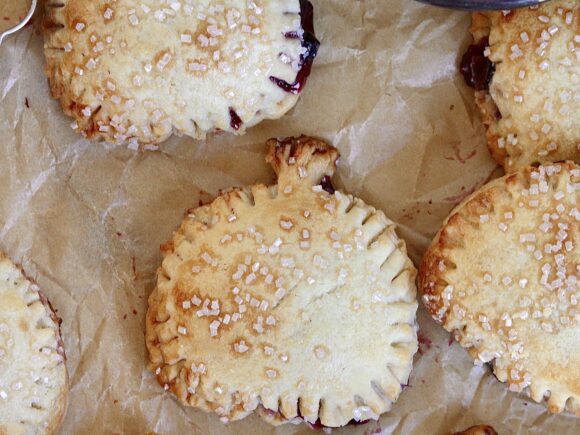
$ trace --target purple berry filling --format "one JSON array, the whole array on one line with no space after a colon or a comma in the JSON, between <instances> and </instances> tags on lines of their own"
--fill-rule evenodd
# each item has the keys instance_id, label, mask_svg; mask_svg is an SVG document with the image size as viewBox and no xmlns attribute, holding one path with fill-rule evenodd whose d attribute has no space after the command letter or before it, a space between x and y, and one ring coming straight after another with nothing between
<instances>
[{"instance_id":1,"label":"purple berry filling","mask_svg":"<svg viewBox=\"0 0 580 435\"><path fill-rule=\"evenodd\" d=\"M321 430L327 428L327 426L323 425L320 420L321 419L317 419L314 423L309 423L305 421L305 422L311 429L316 430ZM347 424L347 426L351 426L362 425L367 424L370 420L357 421L355 420L350 420Z\"/></svg>"},{"instance_id":2,"label":"purple berry filling","mask_svg":"<svg viewBox=\"0 0 580 435\"><path fill-rule=\"evenodd\" d=\"M243 122L238 115L234 109L230 107L229 109L230 121L230 126L235 130L239 130L240 126L244 123Z\"/></svg>"},{"instance_id":3,"label":"purple berry filling","mask_svg":"<svg viewBox=\"0 0 580 435\"><path fill-rule=\"evenodd\" d=\"M486 48L489 44L488 38L484 37L476 44L471 44L464 55L463 55L460 66L460 70L464 78L466 84L478 91L487 91L495 70L495 66L484 54Z\"/></svg>"},{"instance_id":4,"label":"purple berry filling","mask_svg":"<svg viewBox=\"0 0 580 435\"><path fill-rule=\"evenodd\" d=\"M270 80L287 93L299 94L302 90L306 83L307 79L310 74L313 63L319 49L320 43L315 36L313 20L313 6L311 2L307 0L300 0L301 12L301 25L303 30L302 45L305 49L305 53L300 56L300 69L293 84L286 81L270 75ZM295 32L286 32L285 37L291 39L299 39L299 35Z\"/></svg>"},{"instance_id":5,"label":"purple berry filling","mask_svg":"<svg viewBox=\"0 0 580 435\"><path fill-rule=\"evenodd\" d=\"M320 186L321 184L322 189L329 193L330 194L334 194L335 192L335 190L330 177L329 176L325 176L321 181Z\"/></svg>"},{"instance_id":6,"label":"purple berry filling","mask_svg":"<svg viewBox=\"0 0 580 435\"><path fill-rule=\"evenodd\" d=\"M302 419L310 428L316 430L320 430L328 427L321 423L320 419L318 419L313 423L306 422L303 417L300 411L300 409L298 409L298 417ZM355 420L350 420L347 424L347 426L362 425L367 424L370 420L357 421Z\"/></svg>"}]
</instances>

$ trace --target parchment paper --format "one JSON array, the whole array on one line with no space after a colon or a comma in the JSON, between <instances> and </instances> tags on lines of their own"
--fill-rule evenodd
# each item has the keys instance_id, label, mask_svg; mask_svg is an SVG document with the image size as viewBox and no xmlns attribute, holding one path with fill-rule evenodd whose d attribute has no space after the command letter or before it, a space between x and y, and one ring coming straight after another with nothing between
<instances>
[{"instance_id":1,"label":"parchment paper","mask_svg":"<svg viewBox=\"0 0 580 435\"><path fill-rule=\"evenodd\" d=\"M261 124L242 137L221 136L198 142L185 138L173 138L158 151L137 152L84 140L72 131L57 102L50 99L43 71L42 43L37 22L0 49L0 245L44 289L62 317L72 395L62 434L143 434L150 430L162 434L308 434L308 426L287 425L275 430L255 416L224 427L216 417L181 406L159 387L147 370L143 332L146 304L161 257L159 247L179 224L186 209L215 196L220 188L273 181L273 173L264 161L264 141L270 137L304 133L325 138L343 153L335 183L383 210L399 224L399 234L406 239L415 263L454 204L487 180L501 173L490 159L484 141L484 131L473 103L473 94L457 74L457 61L468 43L469 15L423 6L408 0L314 0L317 32L322 44L310 81L297 107L281 120ZM543 406L510 392L491 375L488 368L474 367L467 354L420 309L421 346L409 384L395 407L379 421L334 431L338 433L446 434L479 423L490 423L502 434L529 433L578 434L580 419L567 415L549 415Z\"/></svg>"},{"instance_id":2,"label":"parchment paper","mask_svg":"<svg viewBox=\"0 0 580 435\"><path fill-rule=\"evenodd\" d=\"M31 0L2 0L0 3L0 32L12 27L19 23L21 18L25 16L28 11L28 7Z\"/></svg>"}]
</instances>

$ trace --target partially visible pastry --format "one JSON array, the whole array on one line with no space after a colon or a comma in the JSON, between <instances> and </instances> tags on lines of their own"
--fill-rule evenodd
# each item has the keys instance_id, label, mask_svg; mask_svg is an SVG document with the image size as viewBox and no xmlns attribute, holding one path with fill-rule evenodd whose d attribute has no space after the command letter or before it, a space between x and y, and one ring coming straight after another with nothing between
<instances>
[{"instance_id":1,"label":"partially visible pastry","mask_svg":"<svg viewBox=\"0 0 580 435\"><path fill-rule=\"evenodd\" d=\"M45 30L46 71L53 96L61 101L65 113L75 118L73 127L89 138L102 138L110 142L132 145L160 143L174 132L202 139L208 132L223 131L239 134L262 120L280 118L295 105L309 75L319 44L314 35L312 4L307 0L237 0L219 1L127 0L121 1L99 0L53 0L46 3Z\"/></svg>"},{"instance_id":2,"label":"partially visible pastry","mask_svg":"<svg viewBox=\"0 0 580 435\"><path fill-rule=\"evenodd\" d=\"M540 402L546 397L550 412L570 411L580 415L580 230L580 166L568 161L567 163L522 168L517 172L492 181L460 204L447 219L424 256L420 270L419 285L425 305L434 318L466 348L478 364L491 363L496 377L509 385L511 391L529 391L533 400Z\"/></svg>"},{"instance_id":3,"label":"partially visible pastry","mask_svg":"<svg viewBox=\"0 0 580 435\"><path fill-rule=\"evenodd\" d=\"M498 434L492 426L486 425L476 425L478 426L473 426L463 431L454 433L453 435L498 435Z\"/></svg>"},{"instance_id":4,"label":"partially visible pastry","mask_svg":"<svg viewBox=\"0 0 580 435\"><path fill-rule=\"evenodd\" d=\"M278 184L270 186L259 184L226 192L210 204L193 210L163 249L164 258L149 305L146 321L146 338L151 368L160 384L184 404L216 413L223 422L241 419L256 410L271 424L302 420L334 428L355 421L378 419L397 399L409 377L417 347L416 322L415 268L407 255L404 241L397 237L394 223L378 210L332 187L331 181L339 151L324 142L304 137L269 141L268 159L278 175Z\"/></svg>"},{"instance_id":5,"label":"partially visible pastry","mask_svg":"<svg viewBox=\"0 0 580 435\"><path fill-rule=\"evenodd\" d=\"M471 31L475 41L463 58L461 68L468 84L476 89L476 101L481 111L487 130L488 145L494 159L504 166L506 172L512 172L528 165L566 160L580 161L580 3L575 0L560 0L547 2L541 6L504 11L474 13Z\"/></svg>"},{"instance_id":6,"label":"partially visible pastry","mask_svg":"<svg viewBox=\"0 0 580 435\"><path fill-rule=\"evenodd\" d=\"M36 285L27 280L20 270L2 254L0 254L0 434L12 435L25 434L56 434L64 417L68 400L68 381L63 344L59 329L60 321L47 299Z\"/></svg>"}]
</instances>

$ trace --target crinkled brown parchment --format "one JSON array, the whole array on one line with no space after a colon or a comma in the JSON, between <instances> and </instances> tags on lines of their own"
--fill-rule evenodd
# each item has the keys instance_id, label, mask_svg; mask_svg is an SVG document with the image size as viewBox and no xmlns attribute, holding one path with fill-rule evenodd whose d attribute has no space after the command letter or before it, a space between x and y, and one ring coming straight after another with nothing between
<instances>
[{"instance_id":1,"label":"crinkled brown parchment","mask_svg":"<svg viewBox=\"0 0 580 435\"><path fill-rule=\"evenodd\" d=\"M0 3L0 33L14 26L20 22L21 18L27 14L29 5L31 0L2 0Z\"/></svg>"}]
</instances>

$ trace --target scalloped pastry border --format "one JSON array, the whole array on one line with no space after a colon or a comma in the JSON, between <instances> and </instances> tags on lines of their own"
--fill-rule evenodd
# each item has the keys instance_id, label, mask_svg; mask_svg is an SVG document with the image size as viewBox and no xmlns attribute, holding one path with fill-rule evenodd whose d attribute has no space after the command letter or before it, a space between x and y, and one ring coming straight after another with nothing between
<instances>
[{"instance_id":1,"label":"scalloped pastry border","mask_svg":"<svg viewBox=\"0 0 580 435\"><path fill-rule=\"evenodd\" d=\"M217 413L224 422L243 418L257 409L262 418L274 425L290 422L300 417L311 424L321 418L326 426L340 426L354 420L378 419L380 414L389 410L402 390L401 384L407 380L412 368L413 356L417 350L416 333L416 319L409 323L409 340L398 341L408 355L408 366L387 364L387 368L393 366L389 377L396 380L397 390L392 389L390 383L386 384L388 391L382 390L377 379L377 387L383 394L382 409L375 410L368 406L354 407L352 413L329 420L320 414L322 401L314 401L296 391L280 391L277 399L263 395L260 391L232 392L227 400L218 400L195 388L193 394L188 388L199 384L199 366L195 372L182 364L167 365L158 344L157 325L158 308L161 301L159 282L149 299L146 339L150 355L149 369L156 374L158 382L176 395L182 403ZM272 165L278 175L278 184L269 187L262 185L233 190L219 197L209 205L198 208L191 215L199 226L211 227L215 216L227 210L235 216L240 205L247 206L268 198L286 194L288 186L298 189L307 188L310 192L313 186L317 185L322 177L332 175L338 155L335 149L324 143L303 136L291 141L269 141L270 149L267 159ZM336 191L333 196L319 191L320 195L337 198L336 210L360 209L360 219L371 222L375 226L382 221L382 228L373 239L386 238L390 240L396 239L397 243L390 252L386 252L382 264L390 264L395 260L399 266L390 280L397 285L414 287L416 271L407 255L404 241L396 236L393 223L380 211L349 195ZM163 247L165 259L174 255L175 242L170 242ZM413 291L397 302L408 304L414 313L418 304L407 300L415 295ZM185 237L185 225L192 221L187 218L174 236L173 240ZM159 280L167 279L172 274L162 266L158 273ZM232 405L231 398L240 395L243 400L240 405ZM291 160L296 170L288 167ZM397 379L405 373L406 379ZM301 172L300 167L308 169ZM177 256L176 260L185 261Z\"/></svg>"},{"instance_id":2,"label":"scalloped pastry border","mask_svg":"<svg viewBox=\"0 0 580 435\"><path fill-rule=\"evenodd\" d=\"M29 282L29 287L28 292L37 292L40 301L45 309L45 315L49 317L55 326L55 330L58 354L62 357L65 370L65 382L54 404L54 406L47 420L48 424L41 433L48 435L56 434L64 420L68 406L69 396L69 384L68 371L66 368L66 354L62 337L61 329L62 319L58 316L51 303L44 293L40 290L35 282L27 276L21 266L14 264L6 254L0 251L0 262L6 262L20 274L20 279L25 282Z\"/></svg>"},{"instance_id":3,"label":"scalloped pastry border","mask_svg":"<svg viewBox=\"0 0 580 435\"><path fill-rule=\"evenodd\" d=\"M530 171L537 168L528 166L512 173L491 181L479 190L473 193L454 209L445 220L426 252L421 262L418 279L418 288L422 295L422 300L427 310L437 322L442 325L445 330L453 334L455 338L468 352L476 363L491 363L495 377L502 383L509 382L507 374L499 373L495 363L497 356L480 353L469 335L465 333L469 320L453 320L456 325L452 327L448 324L447 307L441 303L441 297L445 297L444 290L450 284L441 277L439 263L447 256L443 253L447 250L462 249L455 247L447 247L446 242L442 240L444 231L461 219L462 213L468 206L476 201L491 204L490 191L498 189L502 190L506 180L528 181ZM549 382L531 378L530 385L521 391L540 404L546 398L548 410L553 413L558 413L568 410L576 415L580 415L580 395L571 395L565 394L566 398L552 396ZM563 163L547 164L542 166L562 166L570 170L580 170L580 166L571 161ZM434 302L429 296L436 296L439 302Z\"/></svg>"}]
</instances>

